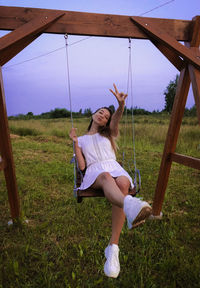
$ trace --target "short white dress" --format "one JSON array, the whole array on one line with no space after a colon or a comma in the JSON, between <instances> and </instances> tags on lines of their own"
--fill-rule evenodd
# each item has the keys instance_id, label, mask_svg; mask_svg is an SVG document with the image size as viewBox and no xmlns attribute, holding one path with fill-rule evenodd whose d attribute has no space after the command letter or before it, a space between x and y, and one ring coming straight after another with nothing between
<instances>
[{"instance_id":1,"label":"short white dress","mask_svg":"<svg viewBox=\"0 0 200 288\"><path fill-rule=\"evenodd\" d=\"M79 188L80 190L84 190L91 186L99 175L104 172L109 172L112 177L125 176L129 179L130 183L130 187L133 189L134 185L130 176L116 160L116 156L109 139L105 137L100 135L99 132L91 135L86 135L78 137L78 145L81 149L86 161L86 166L87 168L80 187Z\"/></svg>"}]
</instances>

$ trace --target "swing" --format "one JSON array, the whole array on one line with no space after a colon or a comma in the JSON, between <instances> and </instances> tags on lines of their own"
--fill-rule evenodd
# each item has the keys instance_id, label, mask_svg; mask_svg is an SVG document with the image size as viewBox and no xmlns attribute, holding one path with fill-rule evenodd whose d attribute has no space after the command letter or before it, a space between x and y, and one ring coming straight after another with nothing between
<instances>
[{"instance_id":1,"label":"swing","mask_svg":"<svg viewBox=\"0 0 200 288\"><path fill-rule=\"evenodd\" d=\"M74 165L74 195L77 199L77 203L81 203L84 197L105 197L104 193L102 189L95 189L90 187L84 190L80 190L79 188L82 182L83 176L84 178L84 172L86 171L81 171L78 166L76 159L74 146L74 142L73 145L73 156L70 162L70 163ZM134 128L132 127L133 131L133 142L134 162L135 170L134 183L134 187L131 189L129 189L129 195L136 196L137 193L139 193L141 185L141 179L139 170L136 168L135 151L135 149ZM67 34L63 37L65 38L66 46L67 69L68 81L68 88L70 107L71 121L72 129L73 127L72 106L71 96L70 81L69 65L68 52L68 36ZM131 60L131 39L129 39L129 60L128 77L127 88L127 92L128 94L129 82L129 78L132 78ZM133 127L133 108L132 110L132 125ZM123 163L125 154L123 151ZM123 166L122 163L118 162L119 164ZM131 87L132 85L132 79L131 80ZM131 95L132 93L132 87L131 89ZM127 117L127 112L126 114L126 119Z\"/></svg>"},{"instance_id":2,"label":"swing","mask_svg":"<svg viewBox=\"0 0 200 288\"><path fill-rule=\"evenodd\" d=\"M83 199L83 198L88 197L105 197L104 193L102 189L95 189L91 188L91 187L84 190L81 190L78 188L75 187L80 187L81 183L84 176L84 172L80 171L80 170L77 165L75 157L71 162L75 161L75 165L76 169L75 174L76 179L75 180L74 195L77 199L77 203L81 203ZM129 195L135 196L137 193L136 188L135 184L133 188L129 190ZM121 163L119 162L118 162L119 164Z\"/></svg>"}]
</instances>

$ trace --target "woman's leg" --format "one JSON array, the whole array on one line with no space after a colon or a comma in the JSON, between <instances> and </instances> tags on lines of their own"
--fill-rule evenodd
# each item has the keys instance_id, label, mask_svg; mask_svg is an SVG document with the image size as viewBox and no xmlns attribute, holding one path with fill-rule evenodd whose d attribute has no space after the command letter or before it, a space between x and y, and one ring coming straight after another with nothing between
<instances>
[{"instance_id":1,"label":"woman's leg","mask_svg":"<svg viewBox=\"0 0 200 288\"><path fill-rule=\"evenodd\" d=\"M107 172L102 172L97 178L95 182L91 187L97 189L103 189L105 196L111 203L121 208L123 208L124 200L124 195L118 186L115 179Z\"/></svg>"},{"instance_id":2,"label":"woman's leg","mask_svg":"<svg viewBox=\"0 0 200 288\"><path fill-rule=\"evenodd\" d=\"M120 270L119 253L119 249L118 244L120 235L125 219L125 215L122 208L112 203L112 235L108 246L106 247L105 252L106 261L104 265L104 271L107 276L115 278L119 276ZM115 183L122 194L125 196L128 194L128 190L130 185L130 182L127 177L123 176L122 176L115 178Z\"/></svg>"},{"instance_id":3,"label":"woman's leg","mask_svg":"<svg viewBox=\"0 0 200 288\"><path fill-rule=\"evenodd\" d=\"M125 220L125 215L123 209L113 204L112 205L112 235L110 240L110 244L116 244L118 245L120 234L122 230ZM116 178L115 181L121 192L126 196L128 193L129 188L130 186L130 182L127 177L123 176L120 176Z\"/></svg>"},{"instance_id":4,"label":"woman's leg","mask_svg":"<svg viewBox=\"0 0 200 288\"><path fill-rule=\"evenodd\" d=\"M120 235L125 219L125 215L123 209L123 205L124 197L128 194L128 190L130 186L130 182L127 177L123 176L119 176L115 180L109 173L105 172L98 176L95 182L92 186L92 188L100 188L104 190L104 193L106 197L112 204L112 234L110 242L110 244L116 244L118 245Z\"/></svg>"}]
</instances>

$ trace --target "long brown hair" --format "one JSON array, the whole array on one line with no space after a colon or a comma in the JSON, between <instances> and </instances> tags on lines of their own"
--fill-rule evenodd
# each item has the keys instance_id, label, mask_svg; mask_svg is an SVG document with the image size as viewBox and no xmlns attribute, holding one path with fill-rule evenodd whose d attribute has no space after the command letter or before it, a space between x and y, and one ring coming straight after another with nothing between
<instances>
[{"instance_id":1,"label":"long brown hair","mask_svg":"<svg viewBox=\"0 0 200 288\"><path fill-rule=\"evenodd\" d=\"M110 116L106 124L106 126L99 126L98 128L98 132L100 135L105 137L109 139L111 143L111 145L114 151L116 152L117 148L114 138L111 134L110 124L113 113L113 111L108 107L102 107L98 109L92 114L92 115L99 111L99 110L103 109L107 109L109 111L110 115ZM88 127L87 131L89 131L92 125L93 121L93 119L91 119L91 120Z\"/></svg>"}]
</instances>

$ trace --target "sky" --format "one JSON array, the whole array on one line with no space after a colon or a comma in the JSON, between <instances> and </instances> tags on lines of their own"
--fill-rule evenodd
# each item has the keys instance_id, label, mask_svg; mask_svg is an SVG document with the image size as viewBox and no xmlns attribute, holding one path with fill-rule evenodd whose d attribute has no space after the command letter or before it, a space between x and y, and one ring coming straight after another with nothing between
<instances>
[{"instance_id":1,"label":"sky","mask_svg":"<svg viewBox=\"0 0 200 288\"><path fill-rule=\"evenodd\" d=\"M70 110L70 103L68 89L66 52L64 35L48 34L43 34L2 67L7 111L9 116L32 112L36 115L58 108L65 108ZM68 53L69 57L70 80L72 111L89 108L94 112L98 107L113 105L117 108L117 102L115 98L109 91L114 82L120 91L127 91L129 49L128 48L128 39L97 37L75 36L69 35L68 39L69 47ZM64 10L84 12L138 16L161 18L192 20L193 16L200 15L200 4L199 0L105 0L56 0L30 0L26 1L18 0L0 0L0 6L11 6L40 8ZM132 39L131 57L132 61L132 77L133 91L131 97L129 92L127 105L145 109L149 111L157 110L161 111L165 106L164 92L169 82L174 80L179 71L147 40ZM190 108L195 104L191 87L186 106ZM0 38L10 32L0 30Z\"/></svg>"}]
</instances>

